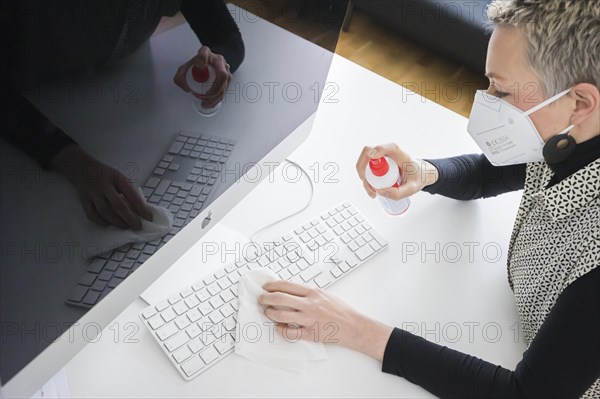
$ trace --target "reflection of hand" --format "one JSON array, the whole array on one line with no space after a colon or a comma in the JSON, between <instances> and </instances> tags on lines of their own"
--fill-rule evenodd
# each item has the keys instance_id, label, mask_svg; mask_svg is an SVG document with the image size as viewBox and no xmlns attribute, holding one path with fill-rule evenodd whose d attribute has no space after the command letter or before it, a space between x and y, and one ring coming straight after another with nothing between
<instances>
[{"instance_id":1,"label":"reflection of hand","mask_svg":"<svg viewBox=\"0 0 600 399\"><path fill-rule=\"evenodd\" d=\"M208 109L213 108L223 99L232 77L230 70L230 66L222 55L216 54L211 51L209 47L203 46L198 52L196 56L181 66L179 68L174 78L174 82L186 92L191 91L186 81L186 75L187 71L190 67L195 66L202 69L209 64L214 67L216 75L214 83L206 94L202 104L203 107Z\"/></svg>"},{"instance_id":2,"label":"reflection of hand","mask_svg":"<svg viewBox=\"0 0 600 399\"><path fill-rule=\"evenodd\" d=\"M311 288L281 280L266 283L263 288L268 292L258 297L259 304L266 306L265 315L270 319L278 323L278 331L290 340L301 339L315 342L336 343L344 347L364 353L382 361L386 344L392 331L392 328L361 314L339 299L319 289Z\"/></svg>"},{"instance_id":3,"label":"reflection of hand","mask_svg":"<svg viewBox=\"0 0 600 399\"><path fill-rule=\"evenodd\" d=\"M374 199L377 194L397 200L408 197L420 191L425 187L435 183L439 177L438 172L435 166L428 162L414 159L402 150L395 144L387 144L389 145L378 146L373 148L369 147L364 147L356 165L357 171L367 193ZM380 190L375 190L367 181L365 175L365 171L370 159L378 159L384 156L387 156L396 162L400 167L403 179L403 184L399 187Z\"/></svg>"},{"instance_id":4,"label":"reflection of hand","mask_svg":"<svg viewBox=\"0 0 600 399\"><path fill-rule=\"evenodd\" d=\"M53 164L57 170L66 176L75 187L79 195L86 214L91 221L103 226L113 225L124 229L129 228L136 230L141 229L141 220L140 216L147 220L152 220L152 212L141 195L132 185L126 176L115 169L104 164L92 157L76 145L69 145L60 151L54 159Z\"/></svg>"}]
</instances>

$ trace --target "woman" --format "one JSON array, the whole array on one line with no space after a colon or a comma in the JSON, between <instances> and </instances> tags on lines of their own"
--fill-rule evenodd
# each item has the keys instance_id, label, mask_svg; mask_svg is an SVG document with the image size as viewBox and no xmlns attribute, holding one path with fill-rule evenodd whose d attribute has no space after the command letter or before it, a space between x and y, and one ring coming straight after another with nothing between
<instances>
[{"instance_id":1,"label":"woman","mask_svg":"<svg viewBox=\"0 0 600 399\"><path fill-rule=\"evenodd\" d=\"M508 257L508 278L513 290L528 348L513 372L468 355L435 344L397 328L393 328L361 314L326 292L282 281L267 283L259 302L266 306L265 314L285 329L290 324L301 331L303 338L313 339L315 335L308 327L333 322L339 326L338 340L340 345L359 351L383 362L383 372L398 374L441 397L536 397L551 398L600 397L600 198L600 4L595 0L495 0L487 11L494 28L488 51L487 67L490 86L486 95L478 93L468 129L487 155L468 155L442 160L416 161L395 145L364 149L357 163L357 169L369 196L383 195L397 199L407 197L421 190L463 200L487 197L520 189L524 191L510 243ZM408 181L399 188L375 191L365 180L363 171L369 159L390 156L401 166ZM500 140L486 141L479 138L493 131L501 131Z\"/></svg>"}]
</instances>

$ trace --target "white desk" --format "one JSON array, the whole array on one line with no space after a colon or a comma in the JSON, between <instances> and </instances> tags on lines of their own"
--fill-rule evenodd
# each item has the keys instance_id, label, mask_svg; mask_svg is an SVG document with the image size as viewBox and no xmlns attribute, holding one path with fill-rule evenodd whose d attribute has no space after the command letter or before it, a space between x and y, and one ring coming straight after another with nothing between
<instances>
[{"instance_id":1,"label":"white desk","mask_svg":"<svg viewBox=\"0 0 600 399\"><path fill-rule=\"evenodd\" d=\"M388 217L363 191L353 166L363 145L396 142L416 156L439 157L478 151L466 132L466 119L346 60L336 56L328 79L339 86L338 103L322 104L311 136L290 158L319 172L314 201L308 210L274 228L273 233L289 229L343 200L351 200L390 242L390 248L329 290L365 313L392 325L419 328L419 333L429 339L509 368L516 366L525 347L514 331L518 318L506 277L506 252L520 192L482 201L461 202L423 193L414 196L408 214L399 218ZM105 331L98 342L90 344L71 361L66 369L73 397L325 397L431 397L426 391L398 377L382 373L380 363L364 356L338 347L328 346L329 360L318 363L301 375L254 364L233 354L191 382L184 382L138 319L138 312L145 306L139 298L117 318L113 328ZM273 182L266 180L221 222L246 235L297 208L306 190L306 182L284 185L280 178ZM432 250L439 246L440 259L435 259L435 251L412 254L416 244ZM323 182L324 177L334 169L325 165L329 162L336 164L335 183ZM134 330L125 323L135 323L140 329L129 337L137 342L125 343L125 335ZM219 268L218 262L204 265L204 271ZM177 263L194 262L193 256L185 256ZM456 248L462 249L462 256L457 258ZM469 246L474 248L472 260L469 255ZM120 334L115 343L115 328ZM487 243L487 254L481 251Z\"/></svg>"}]
</instances>

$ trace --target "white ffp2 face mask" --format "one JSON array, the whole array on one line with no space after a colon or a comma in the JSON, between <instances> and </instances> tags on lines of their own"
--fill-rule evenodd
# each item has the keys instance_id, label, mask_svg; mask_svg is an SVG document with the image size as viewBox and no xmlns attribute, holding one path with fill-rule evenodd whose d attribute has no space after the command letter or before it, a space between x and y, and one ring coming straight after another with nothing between
<instances>
[{"instance_id":1,"label":"white ffp2 face mask","mask_svg":"<svg viewBox=\"0 0 600 399\"><path fill-rule=\"evenodd\" d=\"M529 116L533 113L566 95L572 89L568 89L552 97L529 110L524 112L505 101L482 90L477 91L467 130L491 163L498 166L544 161L543 152L544 142ZM563 134L571 130L575 125L571 125L558 134Z\"/></svg>"}]
</instances>

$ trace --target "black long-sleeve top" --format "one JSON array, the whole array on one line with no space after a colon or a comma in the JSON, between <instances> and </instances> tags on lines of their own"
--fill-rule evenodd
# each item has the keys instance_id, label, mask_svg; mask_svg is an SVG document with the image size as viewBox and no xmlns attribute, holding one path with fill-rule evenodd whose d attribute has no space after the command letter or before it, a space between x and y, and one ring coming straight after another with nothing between
<instances>
[{"instance_id":1,"label":"black long-sleeve top","mask_svg":"<svg viewBox=\"0 0 600 399\"><path fill-rule=\"evenodd\" d=\"M385 349L382 371L399 375L442 398L579 398L600 376L600 267L597 268L576 280L563 291L514 371L509 370L477 358L428 341L399 328L394 329ZM439 181L424 190L460 200L466 200L489 197L524 188L526 165L495 167L482 155L465 155L458 157L431 161L440 173ZM600 135L577 146L576 151L566 162L550 165L555 174L548 186L554 185L600 157Z\"/></svg>"},{"instance_id":2,"label":"black long-sleeve top","mask_svg":"<svg viewBox=\"0 0 600 399\"><path fill-rule=\"evenodd\" d=\"M25 152L45 168L50 167L52 160L61 149L74 142L68 135L50 121L19 93L23 90L30 90L45 81L68 76L101 66L106 63L129 54L150 37L163 15L169 15L180 10L203 45L209 46L214 53L223 55L233 73L241 65L245 54L244 44L238 27L228 10L223 0L165 0L81 1L1 0L0 19L0 43L4 61L0 65L0 136ZM191 49L190 58L197 49Z\"/></svg>"}]
</instances>

